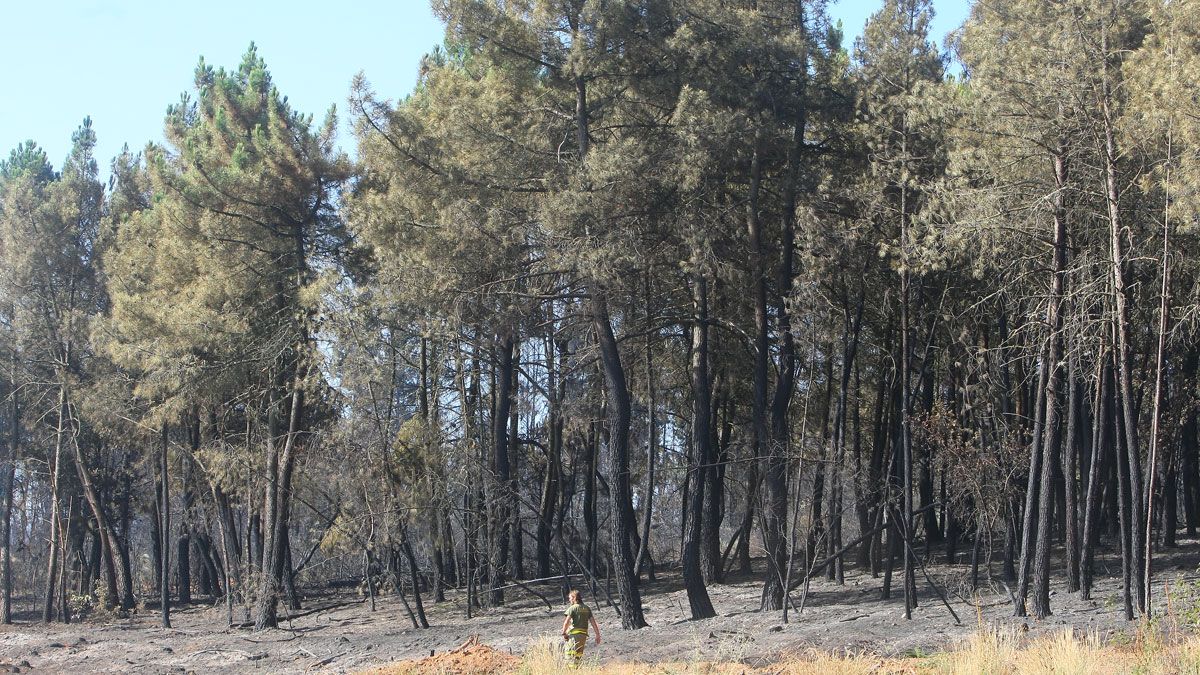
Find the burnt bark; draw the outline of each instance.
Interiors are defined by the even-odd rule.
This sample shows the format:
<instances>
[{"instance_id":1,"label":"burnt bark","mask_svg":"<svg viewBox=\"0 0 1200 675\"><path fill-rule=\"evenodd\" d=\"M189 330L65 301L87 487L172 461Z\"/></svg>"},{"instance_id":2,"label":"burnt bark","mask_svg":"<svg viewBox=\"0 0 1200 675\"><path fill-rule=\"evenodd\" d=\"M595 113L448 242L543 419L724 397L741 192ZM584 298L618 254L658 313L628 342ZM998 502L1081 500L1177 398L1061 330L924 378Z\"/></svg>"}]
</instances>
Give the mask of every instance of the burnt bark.
<instances>
[{"instance_id":1,"label":"burnt bark","mask_svg":"<svg viewBox=\"0 0 1200 675\"><path fill-rule=\"evenodd\" d=\"M605 375L609 405L608 418L609 437L608 442L610 476L610 541L614 569L609 571L610 578L615 578L621 605L620 609L622 625L626 630L646 627L635 569L634 553L631 549L631 532L636 525L632 507L628 454L631 419L631 406L629 390L603 290L592 289L592 312L593 326L599 345L600 359Z\"/></svg>"},{"instance_id":2,"label":"burnt bark","mask_svg":"<svg viewBox=\"0 0 1200 675\"><path fill-rule=\"evenodd\" d=\"M711 425L711 380L709 373L708 280L700 273L692 274L692 289L694 313L692 325L691 366L693 460L689 468L692 478L688 506L689 517L684 533L682 562L684 583L686 590L692 619L701 619L716 616L705 586L705 580L701 565L702 530L706 485L705 475L712 469L713 459Z\"/></svg>"},{"instance_id":3,"label":"burnt bark","mask_svg":"<svg viewBox=\"0 0 1200 675\"><path fill-rule=\"evenodd\" d=\"M494 490L492 495L490 512L489 563L489 604L495 607L504 603L503 583L507 570L510 540L511 506L510 436L509 431L513 381L515 340L511 332L506 332L497 339L497 360L495 377L497 386L492 422L492 466Z\"/></svg>"}]
</instances>

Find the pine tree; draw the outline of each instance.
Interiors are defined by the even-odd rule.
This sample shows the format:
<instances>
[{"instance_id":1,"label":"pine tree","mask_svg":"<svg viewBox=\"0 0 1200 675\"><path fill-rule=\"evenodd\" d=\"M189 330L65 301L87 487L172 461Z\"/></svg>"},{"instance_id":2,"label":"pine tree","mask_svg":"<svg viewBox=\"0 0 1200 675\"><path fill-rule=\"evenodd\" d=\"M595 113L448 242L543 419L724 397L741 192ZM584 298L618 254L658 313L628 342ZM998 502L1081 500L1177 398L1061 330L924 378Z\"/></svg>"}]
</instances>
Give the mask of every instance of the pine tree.
<instances>
[{"instance_id":1,"label":"pine tree","mask_svg":"<svg viewBox=\"0 0 1200 675\"><path fill-rule=\"evenodd\" d=\"M137 394L157 405L156 419L163 423L183 420L186 412L217 390L239 389L264 402L266 438L265 497L261 509L265 539L255 627L275 627L278 596L291 578L288 530L295 468L323 394L321 360L314 341L321 331L317 306L322 272L338 270L345 252L346 235L336 211L338 193L348 174L348 162L332 146L336 123L332 110L321 127L293 110L273 84L264 62L252 45L235 71L218 70L201 62L195 73L196 99L186 98L168 110L167 133L170 148L148 147L146 161L154 203L120 228L108 268L116 283L113 295L113 330L118 336L110 349L118 362L142 371Z\"/></svg>"}]
</instances>

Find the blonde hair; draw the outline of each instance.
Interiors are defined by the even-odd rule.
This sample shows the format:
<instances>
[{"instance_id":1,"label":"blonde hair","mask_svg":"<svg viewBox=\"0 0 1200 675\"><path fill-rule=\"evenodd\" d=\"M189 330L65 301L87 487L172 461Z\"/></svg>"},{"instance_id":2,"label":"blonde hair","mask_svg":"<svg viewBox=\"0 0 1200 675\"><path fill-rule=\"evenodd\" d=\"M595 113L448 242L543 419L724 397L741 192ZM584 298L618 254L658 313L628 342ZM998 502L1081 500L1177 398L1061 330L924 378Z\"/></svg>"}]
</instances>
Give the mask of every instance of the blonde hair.
<instances>
[{"instance_id":1,"label":"blonde hair","mask_svg":"<svg viewBox=\"0 0 1200 675\"><path fill-rule=\"evenodd\" d=\"M581 604L581 594L579 590L571 590L568 594L568 599L570 603L575 604Z\"/></svg>"}]
</instances>

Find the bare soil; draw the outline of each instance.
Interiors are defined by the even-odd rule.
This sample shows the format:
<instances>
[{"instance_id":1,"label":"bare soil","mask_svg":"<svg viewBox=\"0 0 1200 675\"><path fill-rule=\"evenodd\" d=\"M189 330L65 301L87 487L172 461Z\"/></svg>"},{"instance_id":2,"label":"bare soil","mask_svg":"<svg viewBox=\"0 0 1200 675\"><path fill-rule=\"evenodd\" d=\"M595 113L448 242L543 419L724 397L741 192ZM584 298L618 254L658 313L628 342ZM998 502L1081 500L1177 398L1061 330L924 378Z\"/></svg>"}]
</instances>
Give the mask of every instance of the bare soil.
<instances>
[{"instance_id":1,"label":"bare soil","mask_svg":"<svg viewBox=\"0 0 1200 675\"><path fill-rule=\"evenodd\" d=\"M496 670L508 669L533 643L558 637L563 610L519 589L509 589L509 604L465 618L464 595L452 594L446 603L426 605L432 629L414 630L398 598L381 596L374 613L363 599L347 592L306 599L306 614L283 623L282 629L260 633L224 627L224 606L193 605L173 612L173 629L159 629L157 611L145 610L129 619L93 618L81 624L48 625L27 621L0 628L0 672L34 672L243 673L360 672L433 657L448 666L440 672L453 672L454 651L477 635L486 659L495 659ZM793 599L804 607L783 624L780 613L757 612L760 584L756 578L736 578L708 588L719 616L703 621L688 621L686 596L676 574L664 575L644 588L645 613L651 628L624 632L615 611L600 598L590 599L603 634L602 645L588 644L588 654L603 663L716 662L762 666L806 650L888 656L926 654L945 649L987 625L1012 625L1032 636L1069 627L1114 641L1136 629L1123 619L1119 563L1109 555L1097 561L1097 580L1091 601L1066 592L1064 578L1052 585L1053 616L1043 621L1014 618L1006 587L1001 583L970 596L965 590L966 567L929 566L929 571L960 618L958 624L918 570L919 604L911 621L903 619L903 598L880 599L881 580L856 570L848 571L844 585L815 578L806 594L797 591ZM1185 539L1179 549L1156 556L1154 599L1157 614L1180 621L1194 613L1198 596L1196 574L1200 542ZM546 584L539 589L556 600L559 586Z\"/></svg>"}]
</instances>

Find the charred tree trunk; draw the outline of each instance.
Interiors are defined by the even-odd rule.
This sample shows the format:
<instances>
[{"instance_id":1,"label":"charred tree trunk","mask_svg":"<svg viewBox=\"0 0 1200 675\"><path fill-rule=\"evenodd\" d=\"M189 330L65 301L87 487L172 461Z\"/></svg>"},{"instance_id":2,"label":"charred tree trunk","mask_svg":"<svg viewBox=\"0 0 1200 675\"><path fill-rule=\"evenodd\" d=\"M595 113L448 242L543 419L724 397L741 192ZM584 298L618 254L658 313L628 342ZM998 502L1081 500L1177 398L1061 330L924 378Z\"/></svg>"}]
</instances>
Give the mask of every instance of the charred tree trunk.
<instances>
[{"instance_id":1,"label":"charred tree trunk","mask_svg":"<svg viewBox=\"0 0 1200 675\"><path fill-rule=\"evenodd\" d=\"M613 332L606 299L602 290L595 287L592 291L592 309L593 327L599 344L600 360L604 370L609 404L608 419L609 433L608 444L610 477L610 539L614 569L609 570L609 576L615 579L621 604L622 626L627 629L635 629L647 626L643 613L638 581L634 572L635 562L630 542L632 530L636 527L632 506L628 453L631 419L631 405L629 391L617 341Z\"/></svg>"},{"instance_id":2,"label":"charred tree trunk","mask_svg":"<svg viewBox=\"0 0 1200 675\"><path fill-rule=\"evenodd\" d=\"M1163 223L1163 244L1161 270L1160 316L1156 356L1156 366L1149 455L1147 471L1146 508L1145 512L1146 524L1144 536L1143 567L1143 585L1140 601L1144 614L1148 617L1151 613L1153 536L1152 531L1155 508L1155 479L1168 488L1159 473L1163 470L1158 461L1158 452L1160 444L1160 421L1163 409L1166 348L1170 313L1170 281L1169 220L1164 212ZM1174 484L1168 487L1174 491Z\"/></svg>"},{"instance_id":3,"label":"charred tree trunk","mask_svg":"<svg viewBox=\"0 0 1200 675\"><path fill-rule=\"evenodd\" d=\"M654 579L654 567L649 554L651 525L654 501L656 459L658 440L658 431L656 387L653 354L653 343L651 303L651 274L648 268L644 280L644 288L646 307L646 326L645 373L647 392L647 439L645 484L643 488L642 529L635 573L640 576L645 569L649 579Z\"/></svg>"},{"instance_id":4,"label":"charred tree trunk","mask_svg":"<svg viewBox=\"0 0 1200 675\"><path fill-rule=\"evenodd\" d=\"M1043 407L1045 416L1043 431L1045 438L1043 442L1038 492L1038 520L1034 567L1034 614L1040 620L1051 614L1049 595L1049 565L1054 463L1060 448L1060 394L1062 350L1063 300L1065 293L1068 237L1067 233L1066 212L1063 195L1067 180L1066 149L1061 144L1054 158L1056 185L1054 200L1054 247L1052 280L1047 315L1049 347L1048 361L1043 366L1045 390L1037 395L1044 397ZM1032 474L1029 482L1032 489L1034 478ZM1030 538L1027 532L1024 541L1029 542ZM1032 522L1027 516L1026 525Z\"/></svg>"},{"instance_id":5,"label":"charred tree trunk","mask_svg":"<svg viewBox=\"0 0 1200 675\"><path fill-rule=\"evenodd\" d=\"M497 386L493 416L493 446L492 465L495 490L491 500L491 535L489 539L489 605L498 606L504 603L504 593L502 588L507 566L510 540L511 508L510 436L509 431L514 365L515 338L510 331L498 338L497 348L496 382Z\"/></svg>"},{"instance_id":6,"label":"charred tree trunk","mask_svg":"<svg viewBox=\"0 0 1200 675\"><path fill-rule=\"evenodd\" d=\"M912 339L911 314L911 276L907 261L907 243L903 243L905 261L901 276L901 335L900 384L901 394L900 423L900 440L902 503L901 519L897 526L900 541L911 542L914 534L913 517L914 506L913 463L911 424L912 405L911 400ZM905 619L910 621L917 602L915 580L914 553L910 546L903 546L903 583L905 602ZM902 242L907 242L908 221L905 189L901 189Z\"/></svg>"},{"instance_id":7,"label":"charred tree trunk","mask_svg":"<svg viewBox=\"0 0 1200 675\"><path fill-rule=\"evenodd\" d=\"M521 518L521 500L519 491L521 444L519 434L519 411L518 398L520 366L520 344L514 344L514 353L512 369L512 382L510 394L508 443L510 464L510 474L506 493L509 498L509 512L510 558L509 573L514 580L524 578L523 537Z\"/></svg>"},{"instance_id":8,"label":"charred tree trunk","mask_svg":"<svg viewBox=\"0 0 1200 675\"><path fill-rule=\"evenodd\" d=\"M0 518L0 598L0 623L7 625L12 623L13 578L12 569L12 517L14 501L15 473L20 447L21 415L19 391L16 380L17 354L14 348L9 381L10 419L8 441L8 455L0 473L0 487L3 491Z\"/></svg>"},{"instance_id":9,"label":"charred tree trunk","mask_svg":"<svg viewBox=\"0 0 1200 675\"><path fill-rule=\"evenodd\" d=\"M285 573L290 574L287 564L287 531L290 519L291 484L297 450L304 397L301 387L301 379L298 374L293 382L290 400L289 421L283 449L278 457L277 471L269 474L277 484L276 496L269 501L273 510L267 513L264 525L268 536L264 559L264 573L256 606L255 630L278 627L277 609L280 591L285 591Z\"/></svg>"},{"instance_id":10,"label":"charred tree trunk","mask_svg":"<svg viewBox=\"0 0 1200 675\"><path fill-rule=\"evenodd\" d=\"M760 609L767 611L782 610L786 592L784 588L788 555L786 540L788 497L787 470L788 410L791 398L790 388L778 387L770 409L770 426L768 426L768 391L770 336L767 293L766 249L762 231L760 197L762 178L763 133L756 129L752 154L747 212L748 234L751 251L751 275L755 324L755 345L753 411L753 442L759 456L763 458L762 532L767 561ZM793 351L791 333L781 325L779 332L784 343L780 344L781 362L784 358L783 353ZM787 368L780 367L777 376L790 382L793 374L790 362ZM780 317L781 322L785 320L786 310ZM784 221L791 223L790 214Z\"/></svg>"},{"instance_id":11,"label":"charred tree trunk","mask_svg":"<svg viewBox=\"0 0 1200 675\"><path fill-rule=\"evenodd\" d=\"M1065 559L1068 592L1076 592L1080 589L1079 568L1079 539L1078 468L1082 442L1081 425L1082 411L1081 390L1082 386L1077 373L1076 356L1072 352L1068 357L1068 391L1066 431L1066 439L1062 455L1062 472L1064 477L1065 543Z\"/></svg>"},{"instance_id":12,"label":"charred tree trunk","mask_svg":"<svg viewBox=\"0 0 1200 675\"><path fill-rule=\"evenodd\" d=\"M555 319L551 316L552 329L545 342L545 351L548 375L547 384L547 402L548 406L547 425L547 463L545 481L543 488L537 532L537 562L539 579L551 576L551 550L555 530L553 526L559 509L559 499L562 488L562 470L564 438L564 422L561 406L565 394L566 344L559 345L555 330Z\"/></svg>"},{"instance_id":13,"label":"charred tree trunk","mask_svg":"<svg viewBox=\"0 0 1200 675\"><path fill-rule=\"evenodd\" d=\"M1049 343L1056 338L1050 335L1046 348L1042 350L1039 358L1037 391L1044 393L1037 397L1034 412L1030 457L1020 537L1021 537L1018 589L1014 597L1015 616L1022 617L1027 615L1026 604L1030 582L1030 573L1035 551L1036 541L1035 537L1039 522L1039 490L1041 485L1042 467L1044 455L1042 446L1044 441L1043 427L1046 399L1044 395L1049 375Z\"/></svg>"},{"instance_id":14,"label":"charred tree trunk","mask_svg":"<svg viewBox=\"0 0 1200 675\"><path fill-rule=\"evenodd\" d=\"M49 623L53 620L56 594L56 589L59 583L61 565L59 559L62 533L61 528L59 484L61 472L62 448L65 436L66 410L66 393L65 386L59 386L57 424L53 454L49 464L51 487L49 522L50 528L47 582L42 614L43 622Z\"/></svg>"},{"instance_id":15,"label":"charred tree trunk","mask_svg":"<svg viewBox=\"0 0 1200 675\"><path fill-rule=\"evenodd\" d=\"M1182 412L1183 420L1179 437L1179 460L1186 534L1190 537L1195 537L1200 519L1200 445L1197 441L1198 425L1197 412L1187 405ZM1181 374L1187 382L1193 381L1200 366L1200 351L1193 347L1187 350Z\"/></svg>"},{"instance_id":16,"label":"charred tree trunk","mask_svg":"<svg viewBox=\"0 0 1200 675\"><path fill-rule=\"evenodd\" d=\"M590 577L594 578L597 574L598 546L598 525L596 480L598 467L601 423L597 421L592 423L588 433L582 445L584 451L583 466L584 475L583 479L584 489L582 508L586 534L584 563ZM605 415L606 406L601 404L601 418Z\"/></svg>"},{"instance_id":17,"label":"charred tree trunk","mask_svg":"<svg viewBox=\"0 0 1200 675\"><path fill-rule=\"evenodd\" d=\"M429 629L430 625L427 620L423 605L420 587L419 573L414 553L410 542L405 532L402 538L401 546L408 566L410 580L413 590L413 594L417 620L421 628Z\"/></svg>"},{"instance_id":18,"label":"charred tree trunk","mask_svg":"<svg viewBox=\"0 0 1200 675\"><path fill-rule=\"evenodd\" d=\"M1101 111L1104 121L1104 184L1109 224L1112 290L1114 301L1113 321L1116 339L1114 345L1121 417L1121 423L1124 429L1125 471L1128 475L1129 517L1127 521L1131 551L1140 551L1143 539L1142 494L1142 480L1139 456L1139 440L1131 359L1132 347L1128 302L1128 291L1125 280L1125 259L1123 248L1125 229L1120 208L1120 189L1118 185L1118 152L1116 141L1115 123L1110 107L1111 93L1106 71L1100 98ZM1146 610L1146 597L1143 583L1145 570L1140 563L1133 563L1131 582L1137 590L1138 609ZM1104 50L1108 49L1107 39L1104 35Z\"/></svg>"},{"instance_id":19,"label":"charred tree trunk","mask_svg":"<svg viewBox=\"0 0 1200 675\"><path fill-rule=\"evenodd\" d=\"M865 289L861 289L854 310L850 310L849 298L844 298L843 309L842 363L833 423L833 435L834 461L829 470L830 482L828 554L835 557L834 561L826 569L838 583L844 583L844 565L843 554L838 553L842 548L842 514L844 495L842 468L845 464L845 454L848 401L851 379L856 361L865 301Z\"/></svg>"},{"instance_id":20,"label":"charred tree trunk","mask_svg":"<svg viewBox=\"0 0 1200 675\"><path fill-rule=\"evenodd\" d=\"M1135 605L1132 588L1135 584L1134 578L1138 547L1131 531L1136 518L1132 511L1131 482L1129 470L1127 441L1128 435L1124 427L1125 421L1121 413L1119 374L1114 389L1114 432L1116 455L1115 471L1117 480L1117 527L1116 534L1120 539L1122 567L1122 587L1125 615L1127 620L1135 619ZM1119 372L1119 366L1114 363L1114 372ZM1120 358L1113 354L1114 361Z\"/></svg>"},{"instance_id":21,"label":"charred tree trunk","mask_svg":"<svg viewBox=\"0 0 1200 675\"><path fill-rule=\"evenodd\" d=\"M1098 537L1098 522L1101 506L1101 483L1108 474L1107 464L1108 450L1113 444L1109 429L1112 416L1110 401L1111 393L1110 382L1112 378L1110 357L1107 351L1102 351L1098 360L1095 395L1093 399L1092 451L1088 469L1087 491L1084 503L1084 519L1081 539L1082 547L1079 565L1080 590L1082 599L1090 599L1092 585L1094 552Z\"/></svg>"},{"instance_id":22,"label":"charred tree trunk","mask_svg":"<svg viewBox=\"0 0 1200 675\"><path fill-rule=\"evenodd\" d=\"M702 273L694 273L692 280L694 315L692 328L691 363L693 461L689 469L692 476L691 491L687 505L689 514L683 540L683 576L692 618L701 619L716 616L705 586L705 580L701 565L702 523L704 519L704 505L706 485L705 475L712 469L711 400L711 380L709 376L708 337L708 282Z\"/></svg>"},{"instance_id":23,"label":"charred tree trunk","mask_svg":"<svg viewBox=\"0 0 1200 675\"><path fill-rule=\"evenodd\" d=\"M90 508L96 527L96 539L100 546L98 563L103 562L104 581L107 589L107 609L114 608L120 599L115 550L118 546L101 499L97 492L77 437L73 436L72 441L75 463L85 498Z\"/></svg>"},{"instance_id":24,"label":"charred tree trunk","mask_svg":"<svg viewBox=\"0 0 1200 675\"><path fill-rule=\"evenodd\" d=\"M168 427L164 423L161 434L161 442L159 460L159 483L161 487L161 502L159 509L161 522L160 529L160 596L161 624L163 628L170 628L170 552L169 548L170 532L170 495L168 477L168 457L169 435Z\"/></svg>"}]
</instances>

